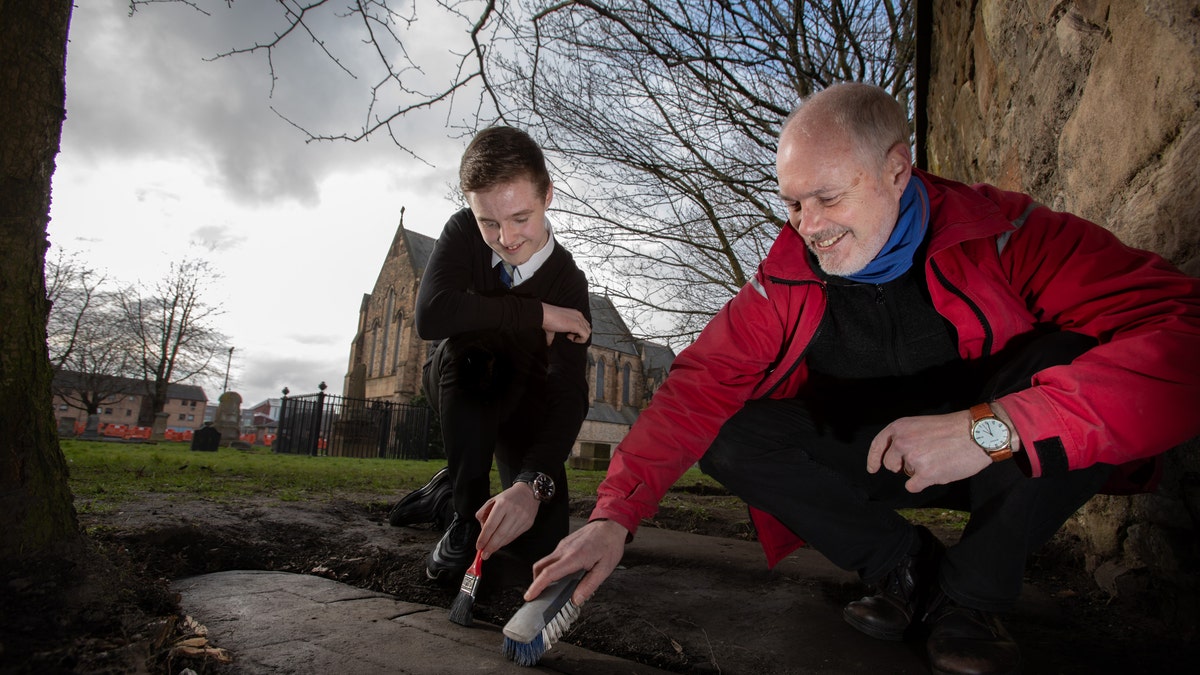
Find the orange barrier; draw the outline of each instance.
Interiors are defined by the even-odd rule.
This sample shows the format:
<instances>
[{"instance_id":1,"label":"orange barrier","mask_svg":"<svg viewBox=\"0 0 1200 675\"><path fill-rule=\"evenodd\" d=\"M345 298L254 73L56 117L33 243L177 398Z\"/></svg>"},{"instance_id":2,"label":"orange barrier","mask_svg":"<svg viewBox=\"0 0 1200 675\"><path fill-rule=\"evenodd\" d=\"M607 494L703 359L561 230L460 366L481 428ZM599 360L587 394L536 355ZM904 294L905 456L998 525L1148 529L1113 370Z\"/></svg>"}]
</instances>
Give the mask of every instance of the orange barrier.
<instances>
[{"instance_id":1,"label":"orange barrier","mask_svg":"<svg viewBox=\"0 0 1200 675\"><path fill-rule=\"evenodd\" d=\"M264 445L267 447L271 447L273 443L277 436L276 434L266 433L263 438Z\"/></svg>"},{"instance_id":2,"label":"orange barrier","mask_svg":"<svg viewBox=\"0 0 1200 675\"><path fill-rule=\"evenodd\" d=\"M125 439L132 439L149 440L151 437L152 427L136 426L127 431L127 432L124 436Z\"/></svg>"},{"instance_id":3,"label":"orange barrier","mask_svg":"<svg viewBox=\"0 0 1200 675\"><path fill-rule=\"evenodd\" d=\"M150 440L152 436L152 427L146 426L130 426L122 424L100 423L97 427L97 433L107 438L119 438L125 440ZM193 436L193 430L178 431L168 428L164 433L165 441L190 442ZM86 429L86 423L77 423L74 428L76 437L82 435ZM254 442L252 434L249 442Z\"/></svg>"},{"instance_id":4,"label":"orange barrier","mask_svg":"<svg viewBox=\"0 0 1200 675\"><path fill-rule=\"evenodd\" d=\"M192 440L193 432L192 430L177 431L172 429L167 429L164 433L164 438L169 441L184 442L189 442Z\"/></svg>"},{"instance_id":5,"label":"orange barrier","mask_svg":"<svg viewBox=\"0 0 1200 675\"><path fill-rule=\"evenodd\" d=\"M115 424L109 424L107 425L102 425L101 434L107 437L125 438L128 431L128 429L125 425Z\"/></svg>"}]
</instances>

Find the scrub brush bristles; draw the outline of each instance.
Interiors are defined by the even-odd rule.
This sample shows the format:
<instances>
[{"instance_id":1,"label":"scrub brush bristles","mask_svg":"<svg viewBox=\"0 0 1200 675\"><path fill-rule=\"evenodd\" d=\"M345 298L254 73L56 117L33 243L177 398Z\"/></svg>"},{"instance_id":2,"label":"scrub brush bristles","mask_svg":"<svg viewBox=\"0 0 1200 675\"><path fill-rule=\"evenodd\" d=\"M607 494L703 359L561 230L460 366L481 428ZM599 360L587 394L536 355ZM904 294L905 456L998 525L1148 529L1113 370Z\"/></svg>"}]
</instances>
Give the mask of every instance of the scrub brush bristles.
<instances>
[{"instance_id":1,"label":"scrub brush bristles","mask_svg":"<svg viewBox=\"0 0 1200 675\"><path fill-rule=\"evenodd\" d=\"M550 585L535 599L522 606L503 629L505 638L501 649L506 657L519 665L526 666L536 665L545 652L567 632L579 615L581 609L569 599L585 572L579 571Z\"/></svg>"}]
</instances>

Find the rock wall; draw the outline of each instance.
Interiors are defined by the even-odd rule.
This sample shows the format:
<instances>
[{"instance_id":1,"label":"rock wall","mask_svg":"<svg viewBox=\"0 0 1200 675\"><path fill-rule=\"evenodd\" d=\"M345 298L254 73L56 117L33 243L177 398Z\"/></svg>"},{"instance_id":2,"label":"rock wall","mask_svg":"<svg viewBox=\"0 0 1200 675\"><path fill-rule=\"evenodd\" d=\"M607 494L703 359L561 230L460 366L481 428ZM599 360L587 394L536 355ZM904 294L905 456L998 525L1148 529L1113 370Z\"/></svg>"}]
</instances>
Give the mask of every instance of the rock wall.
<instances>
[{"instance_id":1,"label":"rock wall","mask_svg":"<svg viewBox=\"0 0 1200 675\"><path fill-rule=\"evenodd\" d=\"M1200 276L1200 35L1200 6L1193 0L944 0L934 2L929 96L928 165L934 173L969 182L986 182L1026 192L1053 208L1070 211L1104 225L1130 245L1156 251L1191 274ZM1066 528L1084 540L1088 568L1100 586L1119 598L1155 601L1167 616L1195 631L1200 622L1200 583L1193 572L1200 563L1197 532L1200 515L1200 445L1194 441L1169 453L1162 489L1154 495L1093 499Z\"/></svg>"}]
</instances>

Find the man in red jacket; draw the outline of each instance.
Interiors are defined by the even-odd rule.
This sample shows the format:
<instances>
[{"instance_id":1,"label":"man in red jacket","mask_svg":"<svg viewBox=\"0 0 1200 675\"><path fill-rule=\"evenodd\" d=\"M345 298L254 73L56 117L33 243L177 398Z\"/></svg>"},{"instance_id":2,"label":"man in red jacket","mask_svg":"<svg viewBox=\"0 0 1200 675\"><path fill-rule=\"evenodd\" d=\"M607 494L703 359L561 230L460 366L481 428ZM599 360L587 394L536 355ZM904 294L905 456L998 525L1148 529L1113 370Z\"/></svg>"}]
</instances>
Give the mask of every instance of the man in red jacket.
<instances>
[{"instance_id":1,"label":"man in red jacket","mask_svg":"<svg viewBox=\"0 0 1200 675\"><path fill-rule=\"evenodd\" d=\"M1097 491L1152 488L1160 454L1200 432L1200 284L1152 254L1129 248L1096 224L1037 205L1026 195L958 184L912 168L905 111L884 91L861 83L833 86L805 100L784 123L777 158L778 179L789 221L754 277L674 362L670 376L615 452L589 523L536 564L528 598L571 571L589 569L574 595L584 602L614 569L641 519L653 514L669 486L695 462L747 502L771 565L806 541L844 569L856 570L875 592L844 607L843 618L853 627L877 639L900 640L922 619L929 624L928 657L937 673L1004 673L1020 669L1020 651L996 616L1011 608L1020 591L1025 560ZM898 515L895 509L928 506L968 509L972 517L959 542L948 548Z\"/></svg>"}]
</instances>

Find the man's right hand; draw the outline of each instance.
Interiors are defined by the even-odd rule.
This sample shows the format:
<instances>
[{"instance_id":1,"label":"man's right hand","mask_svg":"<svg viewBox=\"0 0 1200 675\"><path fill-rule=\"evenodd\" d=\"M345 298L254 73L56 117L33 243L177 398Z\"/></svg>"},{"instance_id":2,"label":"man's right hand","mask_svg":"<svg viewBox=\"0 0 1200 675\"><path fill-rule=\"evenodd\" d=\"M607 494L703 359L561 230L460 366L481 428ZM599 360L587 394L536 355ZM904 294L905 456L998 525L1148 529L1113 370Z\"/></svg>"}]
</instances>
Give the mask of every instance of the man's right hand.
<instances>
[{"instance_id":1,"label":"man's right hand","mask_svg":"<svg viewBox=\"0 0 1200 675\"><path fill-rule=\"evenodd\" d=\"M557 333L564 333L570 341L577 343L585 343L590 336L591 327L587 320L581 312L572 308L565 308L542 302L543 316L542 328L547 332L547 344L553 340L553 335Z\"/></svg>"},{"instance_id":2,"label":"man's right hand","mask_svg":"<svg viewBox=\"0 0 1200 675\"><path fill-rule=\"evenodd\" d=\"M616 522L607 520L599 520L591 522L563 539L552 553L534 564L533 570L534 578L523 598L527 601L533 600L551 583L581 569L587 571L574 592L572 602L578 606L583 604L599 587L615 568L623 555L628 530Z\"/></svg>"}]
</instances>

